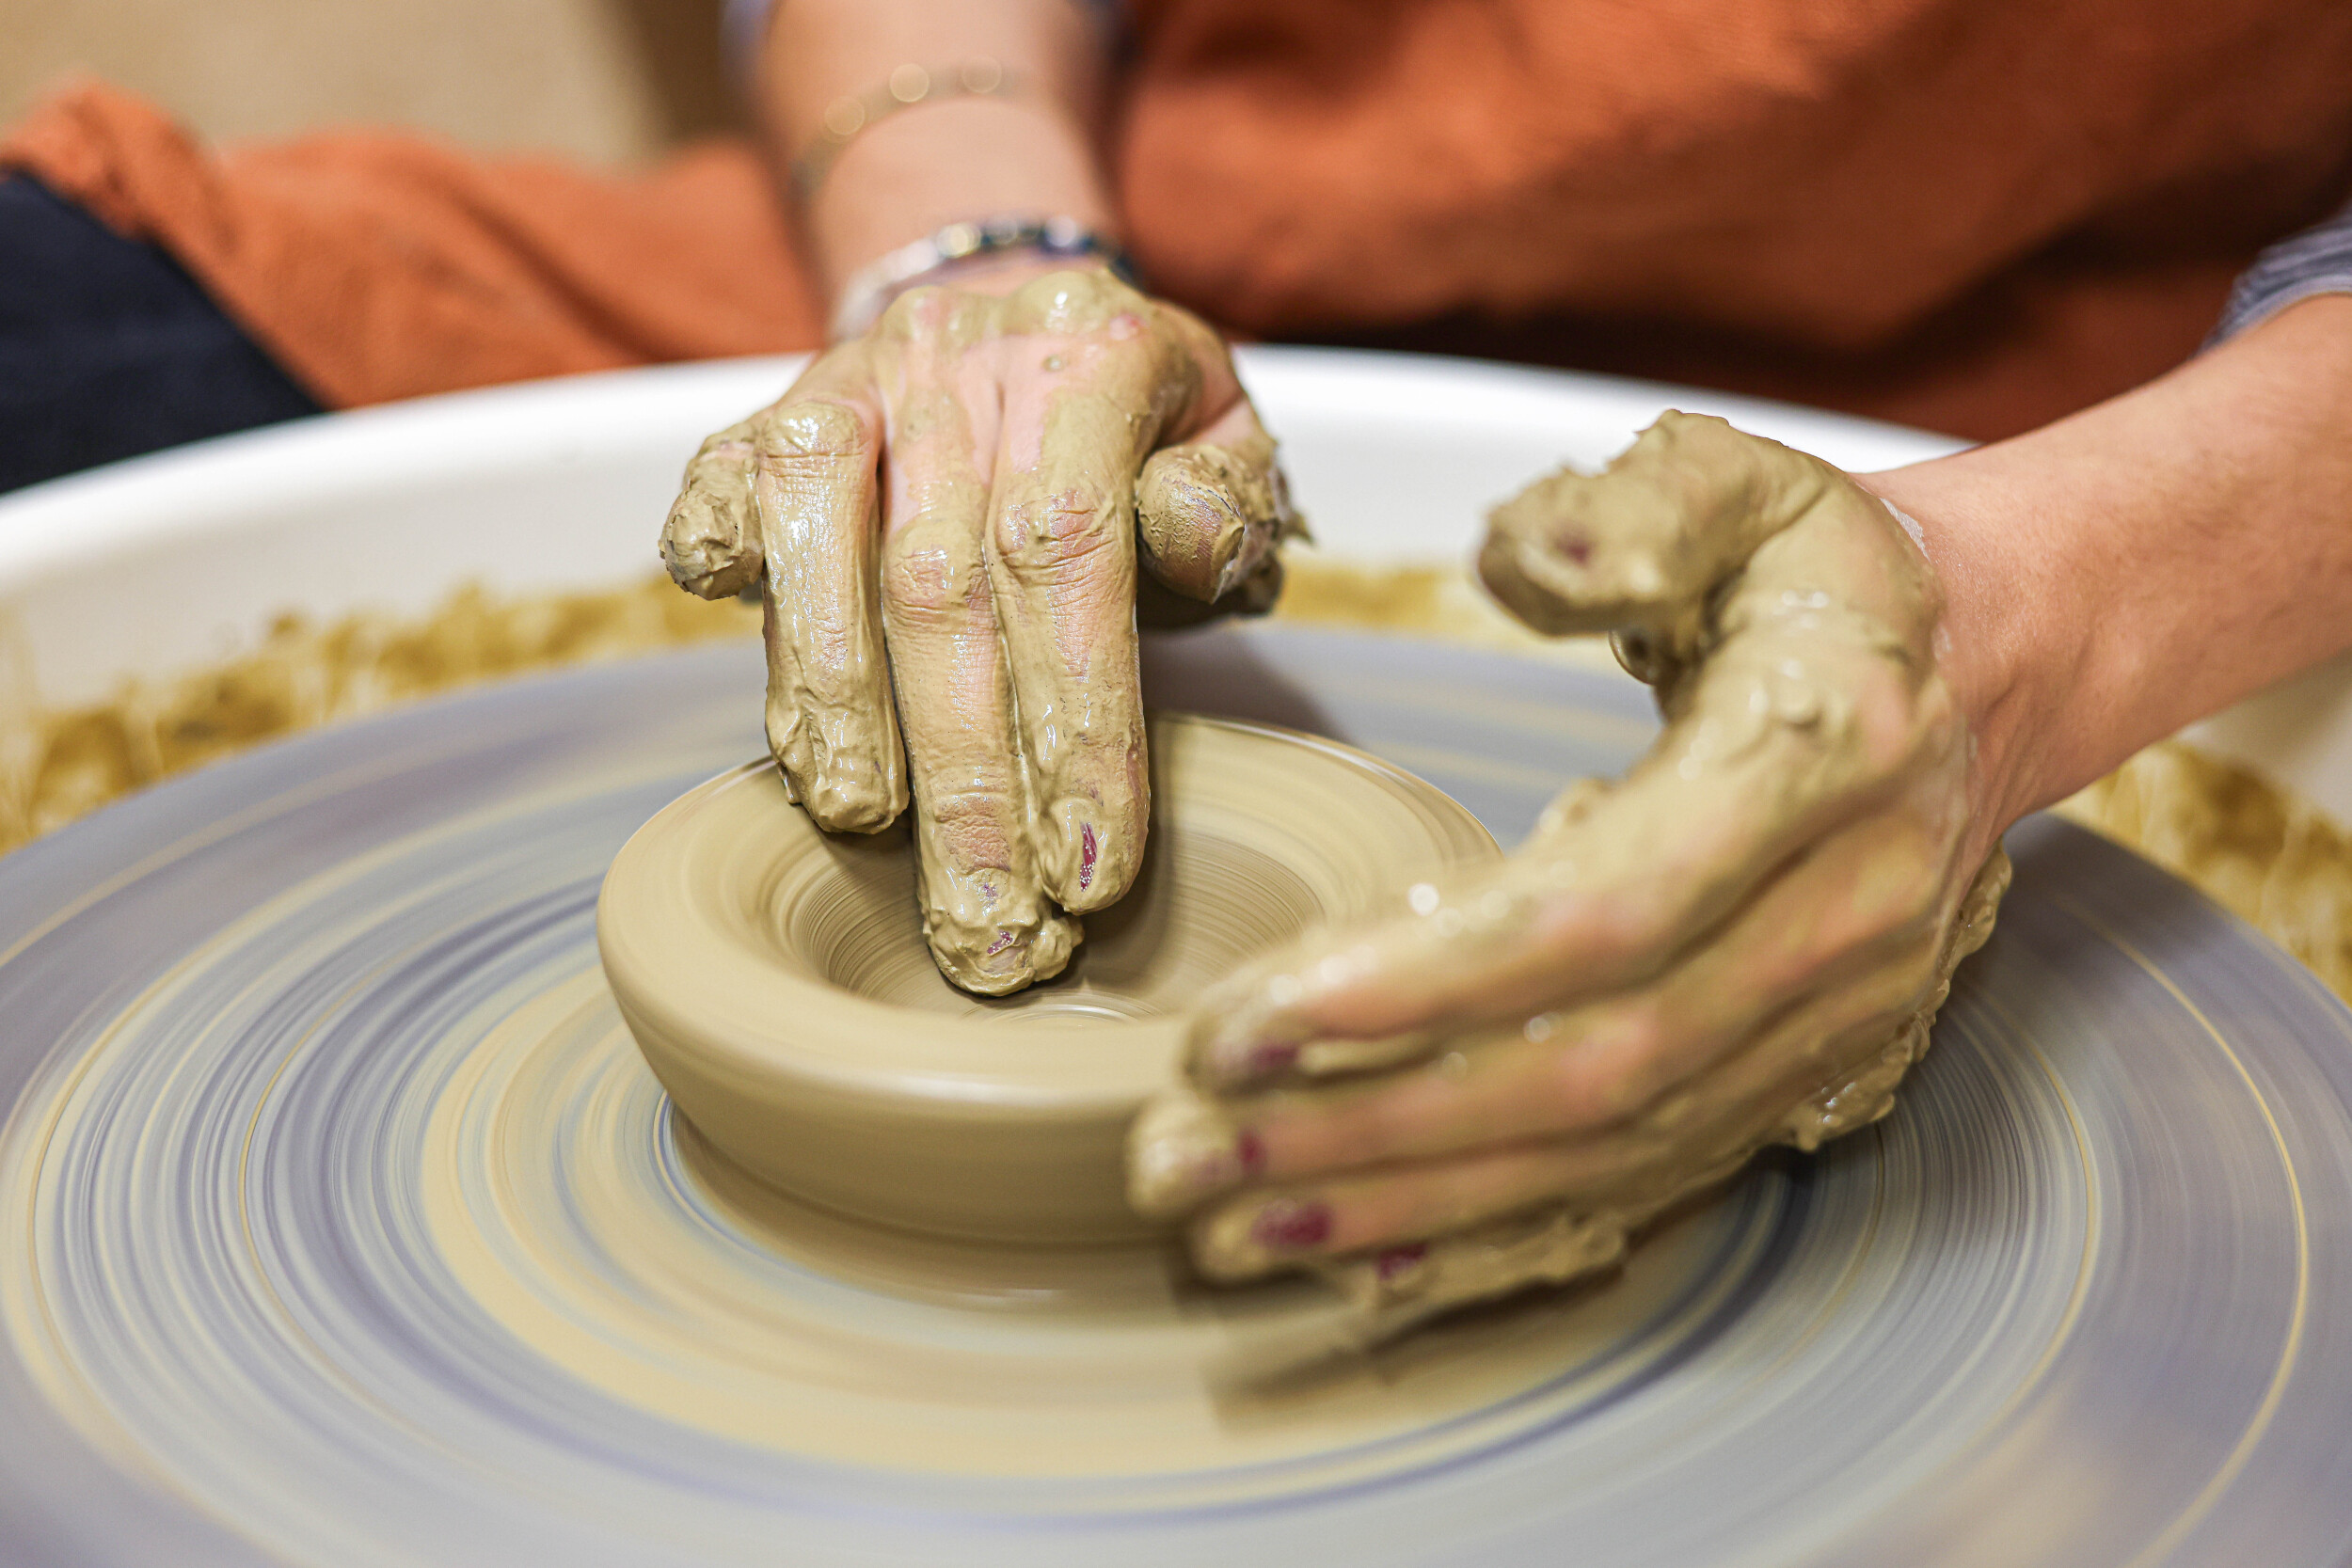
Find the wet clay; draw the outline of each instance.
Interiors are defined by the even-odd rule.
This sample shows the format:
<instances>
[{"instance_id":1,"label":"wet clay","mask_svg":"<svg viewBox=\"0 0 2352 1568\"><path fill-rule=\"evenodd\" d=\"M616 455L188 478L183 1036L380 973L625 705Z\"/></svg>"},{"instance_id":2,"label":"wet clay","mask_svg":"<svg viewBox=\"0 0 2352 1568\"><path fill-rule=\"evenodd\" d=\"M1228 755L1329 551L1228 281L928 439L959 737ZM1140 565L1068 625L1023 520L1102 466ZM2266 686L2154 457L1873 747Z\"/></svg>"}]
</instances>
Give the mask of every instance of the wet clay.
<instances>
[{"instance_id":1,"label":"wet clay","mask_svg":"<svg viewBox=\"0 0 2352 1568\"><path fill-rule=\"evenodd\" d=\"M1339 744L1261 726L1165 715L1152 721L1153 846L1127 899L1095 918L1094 937L1060 980L1000 1000L976 998L945 983L928 951L913 896L917 856L905 825L874 835L828 835L791 805L768 765L748 765L697 788L651 819L616 857L599 897L598 940L605 971L625 1020L680 1111L714 1147L763 1180L826 1209L909 1230L994 1241L1093 1242L1149 1234L1155 1227L1125 1205L1120 1152L1127 1126L1146 1098L1176 1075L1188 1008L1214 980L1315 924L1379 913L1407 884L1500 860L1490 836L1465 809L1409 775Z\"/></svg>"},{"instance_id":2,"label":"wet clay","mask_svg":"<svg viewBox=\"0 0 2352 1568\"><path fill-rule=\"evenodd\" d=\"M1263 610L1280 583L1277 547L1297 526L1274 454L1213 333L1184 311L1147 298L1103 271L1041 276L1001 297L930 286L897 298L867 335L829 351L771 408L703 443L662 532L663 557L679 585L707 597L758 588L765 603L771 746L798 801L829 832L877 832L914 805L921 918L940 971L968 992L1001 996L1061 972L1084 933L1079 917L1113 906L1134 879L1149 837L1150 800L1136 636L1138 585L1150 581L1155 598L1222 610Z\"/></svg>"}]
</instances>

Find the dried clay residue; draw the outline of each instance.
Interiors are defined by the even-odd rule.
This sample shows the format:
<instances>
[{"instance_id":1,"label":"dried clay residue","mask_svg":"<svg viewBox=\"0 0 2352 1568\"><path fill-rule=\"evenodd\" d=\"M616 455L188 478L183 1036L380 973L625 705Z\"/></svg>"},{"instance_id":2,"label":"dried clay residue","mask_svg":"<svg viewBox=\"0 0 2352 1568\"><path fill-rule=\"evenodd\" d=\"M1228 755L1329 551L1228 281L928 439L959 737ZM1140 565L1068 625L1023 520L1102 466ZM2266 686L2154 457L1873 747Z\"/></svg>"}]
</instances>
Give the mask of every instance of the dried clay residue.
<instances>
[{"instance_id":1,"label":"dried clay residue","mask_svg":"<svg viewBox=\"0 0 2352 1568\"><path fill-rule=\"evenodd\" d=\"M757 610L732 601L712 605L678 593L664 578L617 591L501 597L471 588L459 591L430 614L413 619L362 611L324 625L282 615L250 652L167 679L129 683L107 703L46 710L22 702L0 708L0 851L10 849L135 789L272 738L484 680L738 635L757 635Z\"/></svg>"},{"instance_id":2,"label":"dried clay residue","mask_svg":"<svg viewBox=\"0 0 2352 1568\"><path fill-rule=\"evenodd\" d=\"M2178 741L2150 747L2058 808L2062 815L2113 839L2185 879L2292 952L2339 995L2352 1001L2352 834L2318 807L2246 768Z\"/></svg>"}]
</instances>

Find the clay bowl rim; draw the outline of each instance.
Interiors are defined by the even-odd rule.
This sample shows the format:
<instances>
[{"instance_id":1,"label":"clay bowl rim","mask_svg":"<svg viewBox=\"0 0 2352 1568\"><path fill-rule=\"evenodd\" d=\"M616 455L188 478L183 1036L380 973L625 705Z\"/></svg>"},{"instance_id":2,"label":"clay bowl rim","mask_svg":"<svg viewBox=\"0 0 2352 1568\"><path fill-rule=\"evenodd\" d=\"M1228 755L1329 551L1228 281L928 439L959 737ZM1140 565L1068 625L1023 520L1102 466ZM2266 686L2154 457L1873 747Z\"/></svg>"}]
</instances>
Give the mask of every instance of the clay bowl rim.
<instances>
[{"instance_id":1,"label":"clay bowl rim","mask_svg":"<svg viewBox=\"0 0 2352 1568\"><path fill-rule=\"evenodd\" d=\"M764 1095L792 1083L877 1101L916 1100L983 1115L1012 1110L1088 1116L1131 1107L1173 1081L1191 1014L1183 1012L1025 1032L1002 1022L935 1011L872 997L766 962L750 944L717 941L693 955L716 986L644 983L663 964L644 952L648 929L678 921L699 900L716 901L741 886L686 888L655 880L670 864L648 847L741 788L765 787L813 832L800 808L785 802L773 761L763 758L726 770L681 794L642 825L615 856L598 895L596 931L607 983L643 1051L649 1026L662 1050L691 1058L704 1074ZM1271 724L1170 711L1152 713L1155 792L1164 728L1302 749L1348 774L1387 784L1394 801L1422 818L1430 855L1456 871L1501 859L1502 850L1482 822L1451 796L1400 767L1331 738ZM616 887L636 893L628 921L615 920ZM854 854L864 843L853 835L825 835L828 846ZM762 909L773 909L773 870L759 892Z\"/></svg>"}]
</instances>

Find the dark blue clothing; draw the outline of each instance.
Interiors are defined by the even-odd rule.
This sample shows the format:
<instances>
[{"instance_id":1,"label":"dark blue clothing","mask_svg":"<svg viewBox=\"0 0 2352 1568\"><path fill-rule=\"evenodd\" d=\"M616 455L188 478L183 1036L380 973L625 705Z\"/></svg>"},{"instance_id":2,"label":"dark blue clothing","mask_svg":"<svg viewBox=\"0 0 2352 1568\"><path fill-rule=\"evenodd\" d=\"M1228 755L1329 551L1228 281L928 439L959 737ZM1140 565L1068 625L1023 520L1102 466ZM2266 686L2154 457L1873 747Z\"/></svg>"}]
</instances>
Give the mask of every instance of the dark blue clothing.
<instances>
[{"instance_id":1,"label":"dark blue clothing","mask_svg":"<svg viewBox=\"0 0 2352 1568\"><path fill-rule=\"evenodd\" d=\"M230 320L179 264L159 246L123 238L29 177L0 178L0 490L195 439L321 412L321 405Z\"/></svg>"}]
</instances>

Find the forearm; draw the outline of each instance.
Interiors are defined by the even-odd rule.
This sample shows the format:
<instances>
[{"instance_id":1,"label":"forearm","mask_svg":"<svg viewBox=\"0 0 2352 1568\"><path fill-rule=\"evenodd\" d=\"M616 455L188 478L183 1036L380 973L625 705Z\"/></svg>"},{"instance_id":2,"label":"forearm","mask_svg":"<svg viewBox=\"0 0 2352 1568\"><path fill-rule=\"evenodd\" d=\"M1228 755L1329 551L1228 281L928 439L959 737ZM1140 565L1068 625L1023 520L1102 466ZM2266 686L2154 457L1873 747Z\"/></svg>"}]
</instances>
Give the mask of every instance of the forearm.
<instances>
[{"instance_id":1,"label":"forearm","mask_svg":"<svg viewBox=\"0 0 2352 1568\"><path fill-rule=\"evenodd\" d=\"M957 221L1001 214L1066 216L1105 232L1115 220L1094 142L1106 65L1101 26L1080 0L780 0L759 57L763 128L780 176L821 135L827 106L881 87L901 66L953 71L971 62L993 61L1020 90L1001 96L947 98L894 113L867 126L844 149L803 210L804 227L831 305L848 276L883 253Z\"/></svg>"},{"instance_id":2,"label":"forearm","mask_svg":"<svg viewBox=\"0 0 2352 1568\"><path fill-rule=\"evenodd\" d=\"M2352 644L2352 297L2330 295L2306 301L2139 389L2013 440L1867 478L1865 483L1919 520L1947 592L1952 678L1975 721L1989 806L2001 822L2065 797L2152 740Z\"/></svg>"}]
</instances>

